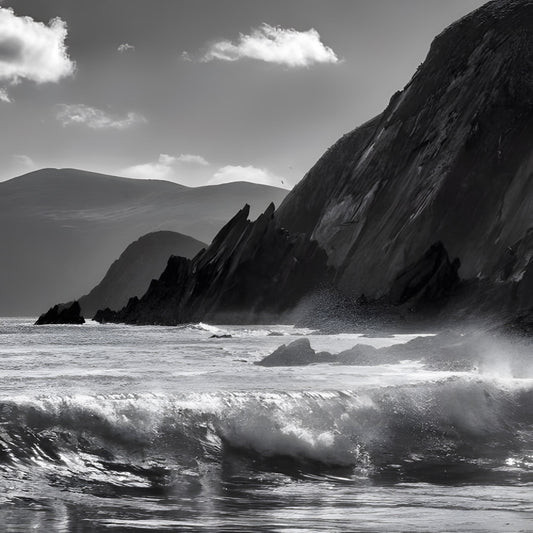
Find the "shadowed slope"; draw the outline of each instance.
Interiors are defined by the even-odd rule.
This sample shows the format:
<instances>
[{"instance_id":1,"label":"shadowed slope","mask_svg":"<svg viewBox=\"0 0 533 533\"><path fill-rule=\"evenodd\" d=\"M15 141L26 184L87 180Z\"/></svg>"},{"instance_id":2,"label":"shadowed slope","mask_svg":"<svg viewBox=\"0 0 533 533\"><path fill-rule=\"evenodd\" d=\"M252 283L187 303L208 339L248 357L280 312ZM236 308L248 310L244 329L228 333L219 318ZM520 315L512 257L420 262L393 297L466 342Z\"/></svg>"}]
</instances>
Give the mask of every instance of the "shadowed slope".
<instances>
[{"instance_id":1,"label":"shadowed slope","mask_svg":"<svg viewBox=\"0 0 533 533\"><path fill-rule=\"evenodd\" d=\"M114 310L121 309L132 296L142 296L147 290L151 280L160 276L164 269L170 256L174 255L192 259L202 248L208 245L190 237L175 232L165 231L160 231L145 235L128 246L116 261L112 264L101 282L86 295L80 298L79 302L84 316L93 316L97 310L108 307Z\"/></svg>"}]
</instances>

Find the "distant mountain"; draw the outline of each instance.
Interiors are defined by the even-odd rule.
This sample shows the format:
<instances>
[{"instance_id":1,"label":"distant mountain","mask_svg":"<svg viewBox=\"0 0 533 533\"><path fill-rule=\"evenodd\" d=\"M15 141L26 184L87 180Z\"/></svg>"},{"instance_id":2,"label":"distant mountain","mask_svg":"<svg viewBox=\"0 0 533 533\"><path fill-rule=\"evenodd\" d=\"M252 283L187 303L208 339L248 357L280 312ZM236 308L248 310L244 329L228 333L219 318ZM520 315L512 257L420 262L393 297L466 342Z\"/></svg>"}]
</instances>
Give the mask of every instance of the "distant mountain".
<instances>
[{"instance_id":1,"label":"distant mountain","mask_svg":"<svg viewBox=\"0 0 533 533\"><path fill-rule=\"evenodd\" d=\"M158 278L165 268L170 256L178 256L186 258L193 258L201 249L206 248L207 244L176 232L166 231L159 231L145 235L128 246L111 266L100 283L87 294L78 300L82 314L86 317L92 317L98 309L108 308L117 310L125 306L131 296L142 296L146 291L151 281Z\"/></svg>"},{"instance_id":2,"label":"distant mountain","mask_svg":"<svg viewBox=\"0 0 533 533\"><path fill-rule=\"evenodd\" d=\"M374 313L373 303L396 308L407 318L417 317L416 311L431 304L448 311L448 316L490 316L502 319L519 314L526 317L533 306L533 0L494 0L450 26L433 41L428 56L404 90L394 95L383 113L341 138L322 157L271 216L267 234L272 247L283 249L298 236L298 252L291 257L298 266L300 295L309 295L318 288L313 271L318 245L327 258L328 269L323 269L323 283L338 301L360 305L362 314ZM160 280L138 302L105 319L136 323L180 321L192 312L195 318L224 316L224 296L230 287L233 294L247 293L232 312L247 315L280 311L279 302L287 302L286 310L294 306L294 276L279 276L277 284L268 279L247 292L249 276L264 270L265 253L243 253L247 250L264 250L263 221L256 221L254 231L245 228L247 238L236 243L232 232L222 231L210 247L190 265L170 263ZM199 275L210 294L187 292ZM187 308L168 306L173 296L186 294ZM318 302L315 314L327 312L328 300ZM240 281L234 274L239 270L250 274ZM170 311L162 317L161 308Z\"/></svg>"},{"instance_id":3,"label":"distant mountain","mask_svg":"<svg viewBox=\"0 0 533 533\"><path fill-rule=\"evenodd\" d=\"M204 242L209 242L217 232L245 203L249 203L256 214L262 212L270 202L280 203L288 192L283 189L243 182L192 188L165 181L128 179L71 169L43 169L0 183L0 308L0 316L34 315L49 307L52 302L71 300L85 294L101 280L109 266L130 243L149 232L162 230L177 231Z\"/></svg>"}]
</instances>

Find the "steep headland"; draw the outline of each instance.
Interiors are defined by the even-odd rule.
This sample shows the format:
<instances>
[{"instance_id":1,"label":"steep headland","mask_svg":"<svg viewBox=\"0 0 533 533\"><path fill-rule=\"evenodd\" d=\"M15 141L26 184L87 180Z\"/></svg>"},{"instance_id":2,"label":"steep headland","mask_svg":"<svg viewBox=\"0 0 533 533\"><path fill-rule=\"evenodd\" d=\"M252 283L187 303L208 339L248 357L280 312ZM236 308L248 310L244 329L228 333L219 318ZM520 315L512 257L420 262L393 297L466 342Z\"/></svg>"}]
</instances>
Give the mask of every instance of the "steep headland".
<instances>
[{"instance_id":1,"label":"steep headland","mask_svg":"<svg viewBox=\"0 0 533 533\"><path fill-rule=\"evenodd\" d=\"M514 258L515 273L507 278L513 282L525 274L532 246L520 246L533 224L533 5L531 0L497 0L489 3L451 26L434 40L427 58L403 91L394 95L385 111L373 120L343 137L324 155L287 197L276 213L281 225L291 231L304 233L324 249L336 274L336 286L346 295L380 298L389 291L397 273L422 256L432 243L441 241L451 257L461 261L460 276L464 279L501 279L501 264L509 257Z\"/></svg>"},{"instance_id":2,"label":"steep headland","mask_svg":"<svg viewBox=\"0 0 533 533\"><path fill-rule=\"evenodd\" d=\"M218 316L226 302L234 315L250 317L252 311L290 311L296 295L310 297L318 286L356 309L354 316L399 316L406 321L424 316L487 319L505 322L520 314L526 322L533 305L533 240L533 0L494 0L452 25L434 40L428 55L404 90L394 95L383 113L340 139L321 158L269 219L283 239L268 240L269 256L282 258L284 242L299 242L298 266L303 290L292 294L294 276L285 277L286 261L278 261L264 280L265 254L248 253L251 238L239 239L226 229L219 233L212 246L191 264L174 265L171 285L169 269L141 300L132 302L118 314L107 313L104 319L136 322L176 322ZM317 298L307 317L339 312L323 305L324 299ZM321 278L310 280L319 252L327 258L327 268L320 266ZM253 232L254 251L267 245L260 232ZM201 278L201 287L208 287L209 298L195 290ZM219 253L231 248L232 254ZM246 270L247 276L234 275Z\"/></svg>"}]
</instances>

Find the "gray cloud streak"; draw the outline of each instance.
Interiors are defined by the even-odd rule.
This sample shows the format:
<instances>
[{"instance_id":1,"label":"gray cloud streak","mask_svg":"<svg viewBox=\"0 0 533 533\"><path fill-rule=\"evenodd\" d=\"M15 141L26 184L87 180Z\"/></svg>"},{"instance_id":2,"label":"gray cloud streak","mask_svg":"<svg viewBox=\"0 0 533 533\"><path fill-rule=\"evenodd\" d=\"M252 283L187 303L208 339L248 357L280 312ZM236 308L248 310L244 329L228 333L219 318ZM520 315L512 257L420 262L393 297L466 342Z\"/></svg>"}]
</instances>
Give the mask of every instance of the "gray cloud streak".
<instances>
[{"instance_id":1,"label":"gray cloud streak","mask_svg":"<svg viewBox=\"0 0 533 533\"><path fill-rule=\"evenodd\" d=\"M111 129L124 130L138 124L147 123L146 118L140 114L135 112L128 112L126 116L122 117L111 115L102 110L82 104L60 104L56 118L63 126L67 126L79 124L84 125L92 129Z\"/></svg>"}]
</instances>

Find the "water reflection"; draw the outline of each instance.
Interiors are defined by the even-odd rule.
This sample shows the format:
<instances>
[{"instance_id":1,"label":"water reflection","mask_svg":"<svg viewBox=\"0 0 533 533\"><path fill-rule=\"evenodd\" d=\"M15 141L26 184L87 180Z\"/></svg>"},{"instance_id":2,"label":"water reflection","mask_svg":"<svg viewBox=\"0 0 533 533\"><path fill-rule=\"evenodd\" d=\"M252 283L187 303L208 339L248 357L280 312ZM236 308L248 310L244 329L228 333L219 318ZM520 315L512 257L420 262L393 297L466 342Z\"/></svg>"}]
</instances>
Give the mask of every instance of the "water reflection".
<instances>
[{"instance_id":1,"label":"water reflection","mask_svg":"<svg viewBox=\"0 0 533 533\"><path fill-rule=\"evenodd\" d=\"M0 518L7 532L43 531L48 532L155 531L223 532L246 531L273 532L296 531L302 532L341 531L365 532L418 531L436 531L445 523L447 532L529 532L533 513L530 485L508 487L474 486L437 487L424 484L403 484L390 486L356 483L294 479L276 475L275 479L252 479L248 484L241 476L228 481L209 479L202 485L201 493L192 498L170 494L156 497L125 498L79 497L62 502L55 497L38 500L18 498L1 507ZM426 507L431 498L431 511Z\"/></svg>"}]
</instances>

